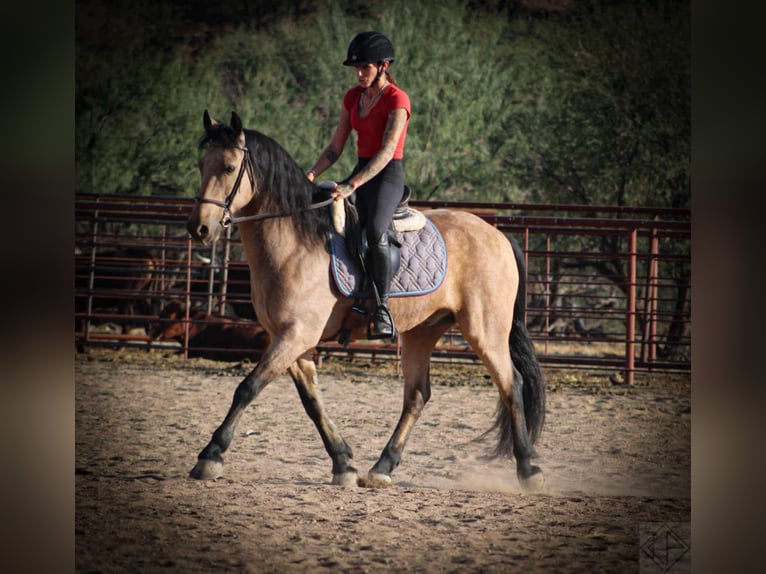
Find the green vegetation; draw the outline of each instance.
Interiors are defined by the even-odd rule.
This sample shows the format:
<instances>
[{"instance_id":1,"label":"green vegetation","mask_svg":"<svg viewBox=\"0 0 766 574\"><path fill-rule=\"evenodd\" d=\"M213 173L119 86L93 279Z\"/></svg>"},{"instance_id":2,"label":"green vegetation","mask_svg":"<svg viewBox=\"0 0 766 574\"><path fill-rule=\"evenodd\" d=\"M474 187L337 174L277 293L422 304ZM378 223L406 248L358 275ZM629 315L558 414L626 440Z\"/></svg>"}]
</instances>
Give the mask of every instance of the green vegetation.
<instances>
[{"instance_id":1,"label":"green vegetation","mask_svg":"<svg viewBox=\"0 0 766 574\"><path fill-rule=\"evenodd\" d=\"M78 192L193 196L198 185L196 142L201 134L203 110L227 122L232 109L239 113L247 126L274 137L307 169L331 138L344 91L355 83L352 70L341 65L349 41L358 30L377 29L389 35L398 50L392 71L397 81L411 96L413 111L407 146L406 176L418 199L435 199L690 207L690 4L675 1L531 0L512 2L413 2L406 0L364 3L336 0L284 2L270 13L257 2L224 7L215 3L138 1L122 9L119 2L91 0L77 4L76 109L76 188ZM340 179L349 173L355 156L352 141L342 159L322 177Z\"/></svg>"}]
</instances>

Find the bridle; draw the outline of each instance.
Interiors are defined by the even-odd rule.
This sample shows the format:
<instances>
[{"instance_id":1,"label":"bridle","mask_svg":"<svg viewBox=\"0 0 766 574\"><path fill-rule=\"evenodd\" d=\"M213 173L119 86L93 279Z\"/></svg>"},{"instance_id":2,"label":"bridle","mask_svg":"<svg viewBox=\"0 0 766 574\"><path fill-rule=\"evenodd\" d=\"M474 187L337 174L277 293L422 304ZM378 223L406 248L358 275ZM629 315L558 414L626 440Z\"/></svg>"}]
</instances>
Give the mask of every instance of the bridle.
<instances>
[{"instance_id":1,"label":"bridle","mask_svg":"<svg viewBox=\"0 0 766 574\"><path fill-rule=\"evenodd\" d=\"M249 216L235 217L231 214L230 207L240 187L243 175L246 171L250 180L251 188L255 186L254 168L251 155L247 147L233 146L237 149L243 151L243 156L237 177L231 190L224 201L199 196L195 198L198 203L209 203L223 208L223 214L220 222L223 228L227 228L231 225L246 221L264 220L265 219L281 217L288 217L292 215L291 213L272 213L258 214ZM328 199L317 203L312 203L302 211L320 208L331 204L334 200L332 197Z\"/></svg>"}]
</instances>

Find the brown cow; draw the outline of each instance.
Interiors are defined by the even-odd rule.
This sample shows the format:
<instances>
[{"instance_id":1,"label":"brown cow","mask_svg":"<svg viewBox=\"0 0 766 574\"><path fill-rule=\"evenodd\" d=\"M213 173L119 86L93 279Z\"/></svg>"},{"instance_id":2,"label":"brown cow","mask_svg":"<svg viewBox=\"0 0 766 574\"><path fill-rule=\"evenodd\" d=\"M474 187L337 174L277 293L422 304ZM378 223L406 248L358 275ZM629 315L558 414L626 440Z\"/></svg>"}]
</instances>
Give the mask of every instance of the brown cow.
<instances>
[{"instance_id":1,"label":"brown cow","mask_svg":"<svg viewBox=\"0 0 766 574\"><path fill-rule=\"evenodd\" d=\"M215 360L232 361L247 359L258 361L270 343L270 337L262 327L250 321L239 321L227 317L215 316L194 309L189 312L189 335L188 348L190 357L201 357ZM151 336L158 340L175 340L183 344L185 336L185 306L181 301L173 300L166 305L160 315L160 320L152 329Z\"/></svg>"}]
</instances>

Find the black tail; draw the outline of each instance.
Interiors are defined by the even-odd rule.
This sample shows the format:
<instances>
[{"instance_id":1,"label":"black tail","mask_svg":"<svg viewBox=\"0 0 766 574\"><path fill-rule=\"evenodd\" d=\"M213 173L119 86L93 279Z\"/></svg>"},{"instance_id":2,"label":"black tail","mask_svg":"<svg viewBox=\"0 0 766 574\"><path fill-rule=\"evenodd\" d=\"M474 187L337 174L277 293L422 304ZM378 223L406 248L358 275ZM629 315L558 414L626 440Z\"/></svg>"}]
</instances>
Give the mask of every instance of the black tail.
<instances>
[{"instance_id":1,"label":"black tail","mask_svg":"<svg viewBox=\"0 0 766 574\"><path fill-rule=\"evenodd\" d=\"M545 381L531 339L524 322L524 310L526 298L526 271L523 252L517 242L511 238L510 240L514 253L519 273L519 285L514 307L514 318L509 340L512 361L514 368L522 376L524 410L527 430L532 444L536 442L543 428L545 416ZM489 432L498 429L498 441L495 451L495 456L513 456L513 431L511 415L501 398L498 404L495 423Z\"/></svg>"}]
</instances>

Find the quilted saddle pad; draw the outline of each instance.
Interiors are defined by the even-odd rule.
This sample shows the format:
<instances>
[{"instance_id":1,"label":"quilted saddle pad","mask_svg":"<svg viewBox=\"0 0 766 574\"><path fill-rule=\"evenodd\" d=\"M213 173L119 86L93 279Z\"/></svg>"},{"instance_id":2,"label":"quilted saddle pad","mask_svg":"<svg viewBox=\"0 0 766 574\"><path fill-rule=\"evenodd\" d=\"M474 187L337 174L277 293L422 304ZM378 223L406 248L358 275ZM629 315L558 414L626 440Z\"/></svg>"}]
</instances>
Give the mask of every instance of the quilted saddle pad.
<instances>
[{"instance_id":1,"label":"quilted saddle pad","mask_svg":"<svg viewBox=\"0 0 766 574\"><path fill-rule=\"evenodd\" d=\"M425 225L421 230L397 233L397 238L401 245L401 263L392 280L390 297L426 295L440 286L446 273L447 263L446 247L442 235L431 221L427 220ZM334 233L330 234L331 262L331 274L340 293L347 297L367 296L371 294L360 293L360 288L363 283L362 272L350 256L345 244L345 239Z\"/></svg>"}]
</instances>

